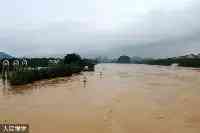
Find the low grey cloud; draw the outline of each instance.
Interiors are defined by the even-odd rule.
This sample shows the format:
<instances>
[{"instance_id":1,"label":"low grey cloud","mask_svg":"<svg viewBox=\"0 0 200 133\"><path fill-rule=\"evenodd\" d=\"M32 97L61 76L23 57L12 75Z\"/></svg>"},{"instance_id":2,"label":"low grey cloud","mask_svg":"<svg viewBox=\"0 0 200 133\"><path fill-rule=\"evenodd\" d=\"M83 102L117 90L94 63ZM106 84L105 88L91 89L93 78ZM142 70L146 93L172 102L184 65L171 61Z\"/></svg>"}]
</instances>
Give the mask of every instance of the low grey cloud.
<instances>
[{"instance_id":1,"label":"low grey cloud","mask_svg":"<svg viewBox=\"0 0 200 133\"><path fill-rule=\"evenodd\" d=\"M38 0L32 0L28 1L24 0L19 1L8 0L0 2L0 15L1 19L0 26L0 40L1 50L17 56L39 56L62 55L69 52L75 52L80 53L85 56L97 56L106 55L111 57L118 56L121 54L127 54L131 56L152 57L166 57L177 56L189 53L198 53L200 50L200 41L199 37L200 33L200 20L199 16L200 10L200 2L197 0L170 0L166 1L160 0L121 0L115 1L117 0L88 0L84 1L78 0L71 1L67 0L57 0L59 1L47 0L40 1Z\"/></svg>"}]
</instances>

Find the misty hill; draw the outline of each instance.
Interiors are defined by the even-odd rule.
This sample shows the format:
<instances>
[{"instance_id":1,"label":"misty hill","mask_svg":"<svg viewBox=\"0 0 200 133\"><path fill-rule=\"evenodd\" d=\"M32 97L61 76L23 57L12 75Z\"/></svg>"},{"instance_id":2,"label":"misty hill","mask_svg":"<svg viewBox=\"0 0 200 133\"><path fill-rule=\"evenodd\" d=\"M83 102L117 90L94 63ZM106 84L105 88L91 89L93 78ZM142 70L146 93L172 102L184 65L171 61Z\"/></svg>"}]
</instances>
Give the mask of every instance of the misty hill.
<instances>
[{"instance_id":1,"label":"misty hill","mask_svg":"<svg viewBox=\"0 0 200 133\"><path fill-rule=\"evenodd\" d=\"M176 57L180 56L185 55L188 53L199 53L200 49L200 45L197 43L183 43L179 44L175 43L174 42L169 40L170 41L162 42L158 42L146 44L142 44L134 45L130 44L120 45L119 46L117 45L111 48L104 51L98 51L92 52L92 51L89 53L100 55L104 55L108 57L119 57L119 56L124 54L129 56L131 57L136 56L144 58L165 58Z\"/></svg>"},{"instance_id":2,"label":"misty hill","mask_svg":"<svg viewBox=\"0 0 200 133\"><path fill-rule=\"evenodd\" d=\"M134 63L139 63L139 64L143 62L143 58L137 56L133 56L132 58L131 56L131 62Z\"/></svg>"},{"instance_id":3,"label":"misty hill","mask_svg":"<svg viewBox=\"0 0 200 133\"><path fill-rule=\"evenodd\" d=\"M14 58L12 56L4 52L0 52L0 60L3 59L7 58L6 59Z\"/></svg>"}]
</instances>

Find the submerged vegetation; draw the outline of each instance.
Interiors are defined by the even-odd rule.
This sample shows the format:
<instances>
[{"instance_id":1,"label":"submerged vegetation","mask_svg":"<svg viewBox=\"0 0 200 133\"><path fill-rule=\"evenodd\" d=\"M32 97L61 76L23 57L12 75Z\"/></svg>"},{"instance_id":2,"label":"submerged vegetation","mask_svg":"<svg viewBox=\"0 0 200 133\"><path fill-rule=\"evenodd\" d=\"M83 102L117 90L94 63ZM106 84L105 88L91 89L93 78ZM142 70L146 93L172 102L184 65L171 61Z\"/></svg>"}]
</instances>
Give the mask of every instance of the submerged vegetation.
<instances>
[{"instance_id":1,"label":"submerged vegetation","mask_svg":"<svg viewBox=\"0 0 200 133\"><path fill-rule=\"evenodd\" d=\"M10 73L10 77L9 80L12 85L17 85L31 83L31 82L43 79L48 79L58 77L71 76L73 74L81 72L82 70L81 66L74 65L70 64L71 65L59 65L51 67L38 69L32 69L18 70Z\"/></svg>"},{"instance_id":2,"label":"submerged vegetation","mask_svg":"<svg viewBox=\"0 0 200 133\"><path fill-rule=\"evenodd\" d=\"M75 54L69 54L65 56L64 59L50 60L49 59L47 64L47 58L41 58L41 60L38 58L31 61L31 59L28 59L29 63L28 62L29 65L25 68L21 68L19 67L18 69L10 71L8 75L8 80L9 80L11 85L21 85L33 82L34 81L40 80L43 79L48 79L58 77L71 76L72 74L76 74L81 72L82 70L83 72L86 65L88 69L86 70L91 71L93 71L96 63L96 61L89 59L82 59L79 55Z\"/></svg>"}]
</instances>

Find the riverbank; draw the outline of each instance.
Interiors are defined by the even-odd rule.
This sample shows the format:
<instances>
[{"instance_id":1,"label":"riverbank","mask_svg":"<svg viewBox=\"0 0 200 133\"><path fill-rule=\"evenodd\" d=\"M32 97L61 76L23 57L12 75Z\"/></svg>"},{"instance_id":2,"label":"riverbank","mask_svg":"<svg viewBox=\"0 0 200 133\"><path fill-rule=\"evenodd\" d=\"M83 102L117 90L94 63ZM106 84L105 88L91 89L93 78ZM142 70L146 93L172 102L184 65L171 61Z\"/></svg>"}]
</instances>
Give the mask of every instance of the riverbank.
<instances>
[{"instance_id":1,"label":"riverbank","mask_svg":"<svg viewBox=\"0 0 200 133\"><path fill-rule=\"evenodd\" d=\"M38 69L37 68L28 70L29 69L19 70L11 72L8 78L9 81L11 85L21 85L44 79L49 79L58 77L71 76L73 74L79 73L84 69L80 66L76 65L59 65L51 67L50 67Z\"/></svg>"},{"instance_id":2,"label":"riverbank","mask_svg":"<svg viewBox=\"0 0 200 133\"><path fill-rule=\"evenodd\" d=\"M154 65L158 65L169 66L175 64L178 66L187 67L200 68L200 59L198 58L168 58L166 59L145 59L140 63L143 64Z\"/></svg>"},{"instance_id":3,"label":"riverbank","mask_svg":"<svg viewBox=\"0 0 200 133\"><path fill-rule=\"evenodd\" d=\"M75 54L67 54L64 59L60 59L60 61L56 63L52 64L52 63L47 66L43 67L39 66L43 63L40 63L45 59L41 58L41 60L37 59L37 62L39 63L34 63L34 66L36 67L31 67L32 65L30 61L25 67L20 66L14 67L16 69L10 69L12 66L8 66L7 70L11 70L9 71L3 71L3 74L4 72L6 76L2 76L7 78L11 85L21 85L31 83L35 81L41 80L44 79L49 79L58 77L71 76L72 74L76 74L81 72L82 71L94 71L94 68L96 63L94 60L88 59L82 59L79 55Z\"/></svg>"}]
</instances>

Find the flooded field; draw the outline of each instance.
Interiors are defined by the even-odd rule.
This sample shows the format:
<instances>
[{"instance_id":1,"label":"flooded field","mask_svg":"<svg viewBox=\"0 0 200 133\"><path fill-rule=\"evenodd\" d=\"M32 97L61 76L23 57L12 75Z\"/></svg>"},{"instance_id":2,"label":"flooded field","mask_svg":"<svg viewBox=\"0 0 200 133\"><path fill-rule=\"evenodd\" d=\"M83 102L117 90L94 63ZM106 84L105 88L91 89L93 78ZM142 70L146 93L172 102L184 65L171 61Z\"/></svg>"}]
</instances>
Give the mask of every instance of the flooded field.
<instances>
[{"instance_id":1,"label":"flooded field","mask_svg":"<svg viewBox=\"0 0 200 133\"><path fill-rule=\"evenodd\" d=\"M96 68L95 72L87 72L80 75L75 75L72 77L60 78L49 80L45 80L22 86L12 87L8 85L4 86L1 82L0 91L0 117L1 123L7 122L16 123L29 123L31 133L200 133L200 70L189 68L178 68L159 66L138 65L130 64L98 64Z\"/></svg>"}]
</instances>

